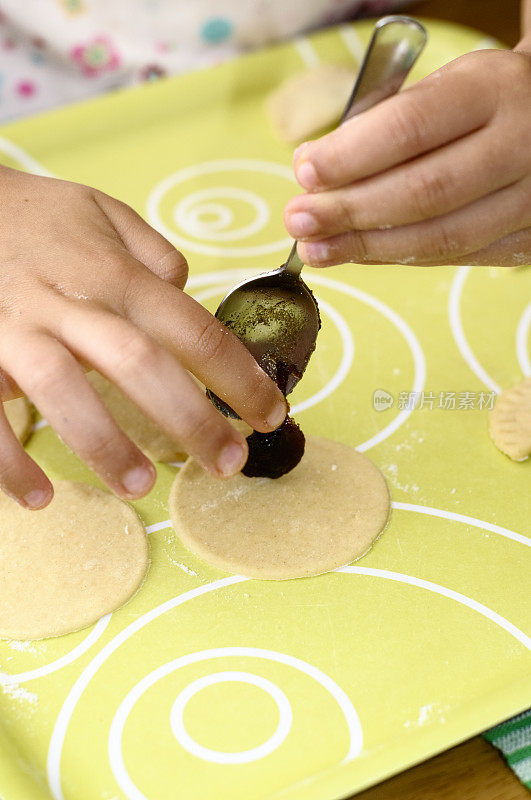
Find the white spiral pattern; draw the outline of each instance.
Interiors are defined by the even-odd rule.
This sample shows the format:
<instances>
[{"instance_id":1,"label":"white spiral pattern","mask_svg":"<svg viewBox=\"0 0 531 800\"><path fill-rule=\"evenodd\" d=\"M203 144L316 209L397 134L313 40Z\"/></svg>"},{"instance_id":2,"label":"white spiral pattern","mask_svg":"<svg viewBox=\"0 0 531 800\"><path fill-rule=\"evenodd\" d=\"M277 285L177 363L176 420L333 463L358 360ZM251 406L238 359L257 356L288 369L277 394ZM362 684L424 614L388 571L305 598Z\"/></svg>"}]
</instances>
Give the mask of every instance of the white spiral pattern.
<instances>
[{"instance_id":1,"label":"white spiral pattern","mask_svg":"<svg viewBox=\"0 0 531 800\"><path fill-rule=\"evenodd\" d=\"M264 199L254 192L231 186L220 186L196 191L189 195L174 208L174 220L179 227L200 239L205 239L215 241L228 241L246 238L261 230L269 220L270 214L269 208ZM250 224L235 229L225 230L233 221L234 216L231 209L219 202L215 203L202 201L214 199L225 200L226 198L240 200L250 205L255 210L255 217ZM205 220L205 215L213 215L215 220L209 221Z\"/></svg>"},{"instance_id":2,"label":"white spiral pattern","mask_svg":"<svg viewBox=\"0 0 531 800\"><path fill-rule=\"evenodd\" d=\"M173 243L186 250L212 256L249 257L287 250L293 241L287 237L260 244L229 246L219 243L245 239L263 230L270 220L270 209L265 199L256 192L236 186L223 184L198 190L188 194L175 205L171 215L176 228L172 228L162 219L161 206L167 194L182 184L202 176L229 173L232 181L235 173L264 174L277 177L296 186L292 169L280 163L250 159L223 159L192 165L170 175L157 184L148 197L146 209L149 222ZM254 219L246 225L236 229L230 228L233 218L233 213L226 200L243 202L254 211ZM214 219L206 219L207 215Z\"/></svg>"}]
</instances>

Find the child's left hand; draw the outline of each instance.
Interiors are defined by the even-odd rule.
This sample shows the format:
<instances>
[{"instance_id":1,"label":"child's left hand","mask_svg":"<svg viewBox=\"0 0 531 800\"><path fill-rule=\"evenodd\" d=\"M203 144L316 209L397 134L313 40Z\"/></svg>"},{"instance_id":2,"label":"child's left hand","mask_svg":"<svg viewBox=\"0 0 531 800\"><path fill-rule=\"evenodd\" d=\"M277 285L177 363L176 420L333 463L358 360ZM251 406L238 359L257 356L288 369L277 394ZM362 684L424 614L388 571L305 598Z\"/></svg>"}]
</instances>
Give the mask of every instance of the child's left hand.
<instances>
[{"instance_id":1,"label":"child's left hand","mask_svg":"<svg viewBox=\"0 0 531 800\"><path fill-rule=\"evenodd\" d=\"M320 267L351 261L361 263L400 263L417 265L466 264L510 266L531 263L531 52L485 50L474 52L457 59L400 94L385 101L314 142L305 143L295 152L295 170L298 182L310 193L294 197L285 209L285 224L290 234L299 240L298 253L307 265Z\"/></svg>"}]
</instances>

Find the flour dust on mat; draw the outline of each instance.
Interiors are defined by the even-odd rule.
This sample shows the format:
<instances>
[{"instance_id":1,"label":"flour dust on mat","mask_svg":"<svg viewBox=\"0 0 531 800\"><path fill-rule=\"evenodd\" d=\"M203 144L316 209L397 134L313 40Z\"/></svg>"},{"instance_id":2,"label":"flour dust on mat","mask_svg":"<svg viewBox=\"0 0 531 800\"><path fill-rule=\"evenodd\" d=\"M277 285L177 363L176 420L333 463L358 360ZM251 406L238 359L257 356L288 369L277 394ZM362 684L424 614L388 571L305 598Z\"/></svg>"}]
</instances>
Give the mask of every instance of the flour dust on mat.
<instances>
[{"instance_id":1,"label":"flour dust on mat","mask_svg":"<svg viewBox=\"0 0 531 800\"><path fill-rule=\"evenodd\" d=\"M149 564L149 549L144 526L134 510L127 504L108 492L93 486L66 481L54 482L55 495L50 505L39 511L26 510L4 494L0 494L0 518L2 522L0 545L0 637L21 640L46 638L76 631L92 624L104 615L117 609L129 600L144 580Z\"/></svg>"},{"instance_id":2,"label":"flour dust on mat","mask_svg":"<svg viewBox=\"0 0 531 800\"><path fill-rule=\"evenodd\" d=\"M489 416L489 429L490 435L496 447L513 460L518 461L526 460L531 454L531 376L522 382L502 392Z\"/></svg>"},{"instance_id":3,"label":"flour dust on mat","mask_svg":"<svg viewBox=\"0 0 531 800\"><path fill-rule=\"evenodd\" d=\"M32 418L33 417L30 402L24 397L20 397L3 403L4 412L6 413L7 419L15 435L20 442L24 443L28 437L31 430Z\"/></svg>"},{"instance_id":4,"label":"flour dust on mat","mask_svg":"<svg viewBox=\"0 0 531 800\"><path fill-rule=\"evenodd\" d=\"M150 459L164 462L185 460L187 454L183 451L182 447L172 439L155 423L140 410L137 405L116 386L100 374L96 372L90 372L87 377L104 402L107 408L117 423L122 429Z\"/></svg>"},{"instance_id":5,"label":"flour dust on mat","mask_svg":"<svg viewBox=\"0 0 531 800\"><path fill-rule=\"evenodd\" d=\"M384 476L371 461L347 445L316 437L308 437L304 458L293 470L276 480L265 478L248 478L239 474L227 480L218 480L205 473L192 459L188 460L174 481L170 497L170 514L175 531L187 548L205 561L223 570L257 578L277 580L319 575L349 563L367 552L386 525L390 510L390 495Z\"/></svg>"}]
</instances>

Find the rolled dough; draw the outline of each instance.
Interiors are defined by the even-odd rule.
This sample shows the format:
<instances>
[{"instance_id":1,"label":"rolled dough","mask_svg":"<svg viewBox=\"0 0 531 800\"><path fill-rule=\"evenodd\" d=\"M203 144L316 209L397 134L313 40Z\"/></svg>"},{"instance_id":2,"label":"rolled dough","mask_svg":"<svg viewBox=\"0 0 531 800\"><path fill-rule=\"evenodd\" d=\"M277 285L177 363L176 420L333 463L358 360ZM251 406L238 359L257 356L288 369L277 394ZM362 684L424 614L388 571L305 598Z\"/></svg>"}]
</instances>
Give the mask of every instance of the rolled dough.
<instances>
[{"instance_id":1,"label":"rolled dough","mask_svg":"<svg viewBox=\"0 0 531 800\"><path fill-rule=\"evenodd\" d=\"M352 90L355 74L351 66L329 63L322 63L301 72L283 82L268 98L267 108L270 121L279 138L288 143L296 143L316 134L339 120Z\"/></svg>"},{"instance_id":2,"label":"rolled dough","mask_svg":"<svg viewBox=\"0 0 531 800\"><path fill-rule=\"evenodd\" d=\"M0 637L24 640L51 637L75 631L92 624L102 616L117 609L130 599L142 583L149 565L149 550L144 526L133 509L113 495L97 487L66 481L54 482L55 496L50 506L38 511L27 511L5 495L0 493Z\"/></svg>"},{"instance_id":3,"label":"rolled dough","mask_svg":"<svg viewBox=\"0 0 531 800\"><path fill-rule=\"evenodd\" d=\"M513 460L518 461L526 460L531 454L531 376L522 382L502 392L489 415L489 429L490 435L496 447Z\"/></svg>"},{"instance_id":4,"label":"rolled dough","mask_svg":"<svg viewBox=\"0 0 531 800\"><path fill-rule=\"evenodd\" d=\"M174 529L186 547L205 561L223 570L251 577L276 580L317 575L347 564L365 554L387 524L390 510L390 496L384 476L371 461L347 445L316 437L308 437L304 458L292 471L276 480L265 478L247 478L239 474L227 480L218 480L208 475L192 459L188 460L174 481L170 497L170 513Z\"/></svg>"},{"instance_id":5,"label":"rolled dough","mask_svg":"<svg viewBox=\"0 0 531 800\"><path fill-rule=\"evenodd\" d=\"M157 425L148 417L124 394L113 384L100 374L96 372L87 373L87 378L101 397L109 411L117 423L122 429L150 459L163 462L183 460L187 457L181 446L172 439Z\"/></svg>"},{"instance_id":6,"label":"rolled dough","mask_svg":"<svg viewBox=\"0 0 531 800\"><path fill-rule=\"evenodd\" d=\"M32 418L31 406L27 398L23 397L7 401L3 403L3 407L9 422L16 436L22 444L25 442L31 430Z\"/></svg>"}]
</instances>

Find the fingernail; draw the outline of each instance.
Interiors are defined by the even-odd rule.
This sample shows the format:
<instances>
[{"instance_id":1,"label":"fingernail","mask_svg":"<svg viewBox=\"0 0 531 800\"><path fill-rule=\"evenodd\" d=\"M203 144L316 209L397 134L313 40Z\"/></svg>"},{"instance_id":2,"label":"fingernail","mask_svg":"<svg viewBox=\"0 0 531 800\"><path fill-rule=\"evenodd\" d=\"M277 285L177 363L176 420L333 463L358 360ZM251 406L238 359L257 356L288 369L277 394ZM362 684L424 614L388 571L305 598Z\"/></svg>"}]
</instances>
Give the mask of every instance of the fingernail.
<instances>
[{"instance_id":1,"label":"fingernail","mask_svg":"<svg viewBox=\"0 0 531 800\"><path fill-rule=\"evenodd\" d=\"M296 238L299 238L311 235L317 231L317 222L314 216L307 212L297 212L288 217L290 233Z\"/></svg>"},{"instance_id":2,"label":"fingernail","mask_svg":"<svg viewBox=\"0 0 531 800\"><path fill-rule=\"evenodd\" d=\"M153 468L149 469L144 466L140 466L131 469L125 473L122 479L122 484L127 493L134 495L141 495L149 490L153 482Z\"/></svg>"},{"instance_id":3,"label":"fingernail","mask_svg":"<svg viewBox=\"0 0 531 800\"><path fill-rule=\"evenodd\" d=\"M308 190L312 190L317 188L318 183L316 170L312 164L308 161L303 161L296 169L296 176L297 180L302 187Z\"/></svg>"},{"instance_id":4,"label":"fingernail","mask_svg":"<svg viewBox=\"0 0 531 800\"><path fill-rule=\"evenodd\" d=\"M307 147L308 143L309 142L302 142L294 151L293 156L293 160L294 164L295 164L305 148Z\"/></svg>"},{"instance_id":5,"label":"fingernail","mask_svg":"<svg viewBox=\"0 0 531 800\"><path fill-rule=\"evenodd\" d=\"M223 448L217 462L217 467L220 473L225 476L232 476L242 468L244 460L244 448L238 443L233 441Z\"/></svg>"},{"instance_id":6,"label":"fingernail","mask_svg":"<svg viewBox=\"0 0 531 800\"><path fill-rule=\"evenodd\" d=\"M275 429L279 427L284 421L286 417L287 413L287 406L286 402L281 402L276 405L268 416L266 421L269 427Z\"/></svg>"},{"instance_id":7,"label":"fingernail","mask_svg":"<svg viewBox=\"0 0 531 800\"><path fill-rule=\"evenodd\" d=\"M312 263L324 261L328 259L330 252L330 246L324 240L319 242L304 243L304 255L306 260Z\"/></svg>"},{"instance_id":8,"label":"fingernail","mask_svg":"<svg viewBox=\"0 0 531 800\"><path fill-rule=\"evenodd\" d=\"M38 509L45 505L49 501L50 497L50 492L47 490L35 489L30 491L24 496L23 501L26 506L31 509Z\"/></svg>"}]
</instances>

